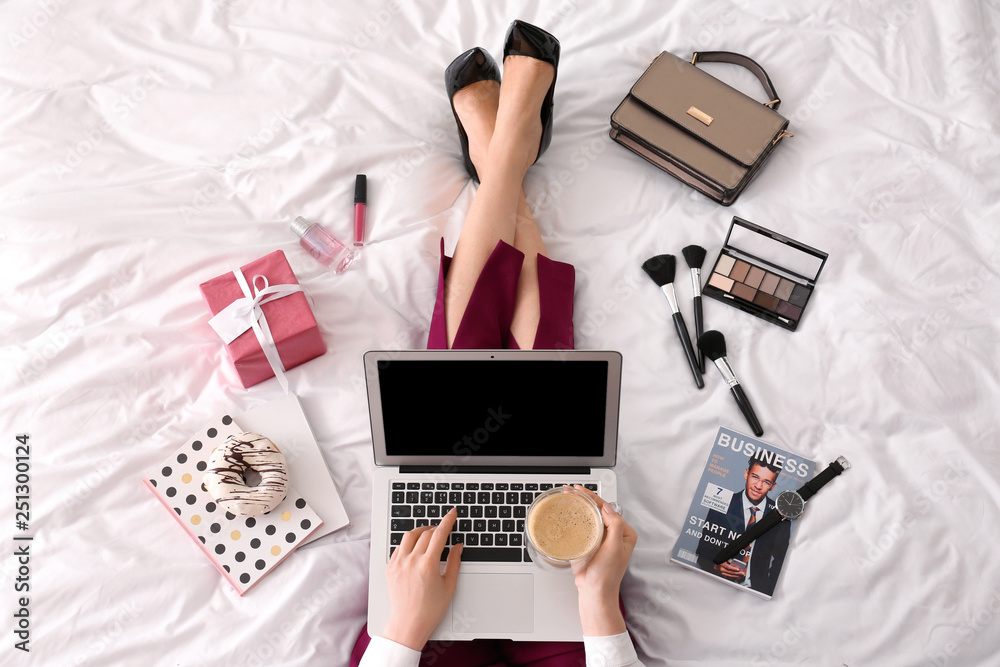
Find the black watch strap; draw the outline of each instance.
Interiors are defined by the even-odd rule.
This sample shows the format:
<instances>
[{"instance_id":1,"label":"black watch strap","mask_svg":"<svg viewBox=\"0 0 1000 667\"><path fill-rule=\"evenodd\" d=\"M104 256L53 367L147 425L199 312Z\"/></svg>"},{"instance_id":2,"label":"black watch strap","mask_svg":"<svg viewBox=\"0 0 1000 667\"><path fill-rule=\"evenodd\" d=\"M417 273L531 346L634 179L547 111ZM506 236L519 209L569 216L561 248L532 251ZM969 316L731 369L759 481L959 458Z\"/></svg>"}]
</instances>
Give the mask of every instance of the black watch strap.
<instances>
[{"instance_id":1,"label":"black watch strap","mask_svg":"<svg viewBox=\"0 0 1000 667\"><path fill-rule=\"evenodd\" d=\"M799 489L799 493L804 500L808 500L826 484L834 478L842 473L849 465L846 466L841 463L842 458L829 464L826 469ZM846 464L846 458L842 460Z\"/></svg>"},{"instance_id":2,"label":"black watch strap","mask_svg":"<svg viewBox=\"0 0 1000 667\"><path fill-rule=\"evenodd\" d=\"M729 544L729 546L719 551L712 561L718 565L738 555L740 551L748 546L755 540L779 523L782 519L781 515L774 508L752 525L738 538Z\"/></svg>"}]
</instances>

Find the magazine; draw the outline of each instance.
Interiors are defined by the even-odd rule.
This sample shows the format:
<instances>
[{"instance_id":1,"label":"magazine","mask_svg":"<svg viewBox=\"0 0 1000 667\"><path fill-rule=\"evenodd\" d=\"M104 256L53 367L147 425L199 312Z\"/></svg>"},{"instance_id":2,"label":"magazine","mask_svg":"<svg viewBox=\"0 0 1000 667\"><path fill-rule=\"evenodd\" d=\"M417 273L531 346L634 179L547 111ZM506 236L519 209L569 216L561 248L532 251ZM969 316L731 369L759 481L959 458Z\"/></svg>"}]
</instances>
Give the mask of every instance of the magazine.
<instances>
[{"instance_id":1,"label":"magazine","mask_svg":"<svg viewBox=\"0 0 1000 667\"><path fill-rule=\"evenodd\" d=\"M771 598L786 556L794 521L782 521L733 558L720 565L713 564L714 556L742 534L748 525L773 509L776 497L784 490L797 490L814 476L815 465L813 461L755 438L720 426L680 534L673 550L671 560L684 566L712 576L720 581L767 599Z\"/></svg>"}]
</instances>

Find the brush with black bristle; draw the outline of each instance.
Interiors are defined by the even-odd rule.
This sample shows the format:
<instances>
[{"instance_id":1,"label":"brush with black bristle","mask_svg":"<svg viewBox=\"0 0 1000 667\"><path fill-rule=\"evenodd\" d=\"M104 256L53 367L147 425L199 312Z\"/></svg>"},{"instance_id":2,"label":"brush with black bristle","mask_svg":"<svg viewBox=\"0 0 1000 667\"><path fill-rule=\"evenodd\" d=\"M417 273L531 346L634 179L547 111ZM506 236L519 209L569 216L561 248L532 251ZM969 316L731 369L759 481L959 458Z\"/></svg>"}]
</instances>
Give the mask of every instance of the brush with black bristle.
<instances>
[{"instance_id":1,"label":"brush with black bristle","mask_svg":"<svg viewBox=\"0 0 1000 667\"><path fill-rule=\"evenodd\" d=\"M723 334L719 331L711 330L701 335L698 340L698 345L701 351L714 362L731 388L732 393L739 407L743 413L755 435L759 437L763 435L763 430L746 395L726 357L726 342Z\"/></svg>"},{"instance_id":2,"label":"brush with black bristle","mask_svg":"<svg viewBox=\"0 0 1000 667\"><path fill-rule=\"evenodd\" d=\"M703 247L696 245L690 245L683 248L682 253L690 269L693 290L694 308L694 318L696 334L695 340L699 339L703 332L703 318L701 272L701 268L707 252ZM696 359L700 373L705 373L705 363L704 356L699 350Z\"/></svg>"},{"instance_id":3,"label":"brush with black bristle","mask_svg":"<svg viewBox=\"0 0 1000 667\"><path fill-rule=\"evenodd\" d=\"M679 309L673 283L675 272L676 261L674 256L669 254L655 256L645 261L641 267L662 290L670 304L677 333L683 347L697 387L700 389L704 387L704 382L698 368L695 358L695 353L682 315Z\"/></svg>"}]
</instances>

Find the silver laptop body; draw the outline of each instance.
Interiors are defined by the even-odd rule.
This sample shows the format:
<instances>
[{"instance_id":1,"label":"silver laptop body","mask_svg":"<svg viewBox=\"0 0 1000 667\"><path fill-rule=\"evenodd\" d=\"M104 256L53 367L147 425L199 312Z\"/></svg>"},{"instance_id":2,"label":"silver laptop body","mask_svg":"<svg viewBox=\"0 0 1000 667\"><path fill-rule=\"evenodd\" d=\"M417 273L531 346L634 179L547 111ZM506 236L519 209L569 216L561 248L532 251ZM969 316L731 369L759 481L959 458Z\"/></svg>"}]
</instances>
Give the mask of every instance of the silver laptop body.
<instances>
[{"instance_id":1,"label":"silver laptop body","mask_svg":"<svg viewBox=\"0 0 1000 667\"><path fill-rule=\"evenodd\" d=\"M617 501L616 478L612 469L616 456L622 357L617 351L448 350L444 351L370 351L364 357L376 469L373 484L368 630L372 636L381 634L391 612L385 574L390 555L404 530L437 517L453 504L461 509L455 530L466 544L453 603L432 635L433 640L470 640L476 638L507 638L522 641L580 641L582 636L572 572L545 572L524 558L522 508L463 502L472 499L525 501L550 485L584 483L608 501ZM458 529L500 526L499 532ZM501 554L501 562L479 560ZM483 509L488 516L467 516Z\"/></svg>"}]
</instances>

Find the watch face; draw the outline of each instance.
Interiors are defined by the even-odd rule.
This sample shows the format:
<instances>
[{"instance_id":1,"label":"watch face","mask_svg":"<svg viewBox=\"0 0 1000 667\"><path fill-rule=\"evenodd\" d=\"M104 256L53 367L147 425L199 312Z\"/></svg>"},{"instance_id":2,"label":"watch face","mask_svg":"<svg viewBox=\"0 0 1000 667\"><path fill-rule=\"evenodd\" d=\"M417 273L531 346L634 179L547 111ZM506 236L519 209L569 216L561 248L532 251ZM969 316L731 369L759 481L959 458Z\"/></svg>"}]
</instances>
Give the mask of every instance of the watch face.
<instances>
[{"instance_id":1,"label":"watch face","mask_svg":"<svg viewBox=\"0 0 1000 667\"><path fill-rule=\"evenodd\" d=\"M779 494L776 499L776 509L785 519L796 519L803 513L805 502L802 498L796 491L786 490Z\"/></svg>"}]
</instances>

